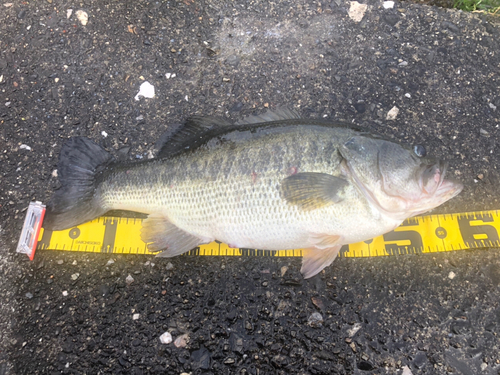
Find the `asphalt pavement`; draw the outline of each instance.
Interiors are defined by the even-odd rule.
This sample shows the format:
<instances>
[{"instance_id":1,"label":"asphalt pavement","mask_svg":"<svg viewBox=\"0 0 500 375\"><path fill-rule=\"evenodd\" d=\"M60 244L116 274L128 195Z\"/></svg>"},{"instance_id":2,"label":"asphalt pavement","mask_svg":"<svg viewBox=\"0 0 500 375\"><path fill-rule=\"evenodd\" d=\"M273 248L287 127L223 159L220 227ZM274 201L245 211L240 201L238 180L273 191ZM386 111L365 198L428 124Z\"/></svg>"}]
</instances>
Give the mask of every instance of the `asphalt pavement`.
<instances>
[{"instance_id":1,"label":"asphalt pavement","mask_svg":"<svg viewBox=\"0 0 500 375\"><path fill-rule=\"evenodd\" d=\"M317 276L305 281L300 274L300 259L265 257L182 257L162 259L149 256L38 251L33 262L15 251L27 206L33 200L47 202L59 182L54 172L62 144L70 136L87 136L118 156L139 160L154 156L156 142L166 129L192 115L210 115L234 120L271 108L292 107L305 117L348 121L403 142L425 145L429 153L450 162L449 174L465 184L462 194L435 210L434 214L499 209L500 23L481 14L441 9L412 3L328 1L121 1L49 1L1 3L0 9L0 374L384 374L498 374L500 370L500 253L497 249L357 259L340 258ZM136 96L146 80L155 88L153 98ZM168 331L175 342L162 343L159 337Z\"/></svg>"}]
</instances>

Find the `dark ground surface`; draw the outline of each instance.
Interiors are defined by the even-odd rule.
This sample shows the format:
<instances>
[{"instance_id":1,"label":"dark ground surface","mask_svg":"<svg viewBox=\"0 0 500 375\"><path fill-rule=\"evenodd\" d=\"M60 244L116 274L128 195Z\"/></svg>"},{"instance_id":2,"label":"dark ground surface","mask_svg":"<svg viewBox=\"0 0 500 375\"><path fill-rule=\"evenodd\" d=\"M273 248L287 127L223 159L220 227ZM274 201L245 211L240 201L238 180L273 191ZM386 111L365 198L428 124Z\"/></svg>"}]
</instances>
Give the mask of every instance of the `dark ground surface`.
<instances>
[{"instance_id":1,"label":"dark ground surface","mask_svg":"<svg viewBox=\"0 0 500 375\"><path fill-rule=\"evenodd\" d=\"M402 374L406 365L413 374L497 374L500 370L500 260L498 250L362 259L339 259L317 277L304 281L299 274L300 259L242 258L175 258L170 260L148 257L38 252L34 262L14 253L27 205L32 199L47 202L58 182L52 175L62 143L70 136L86 135L113 151L130 146L130 158L146 157L166 127L195 114L215 115L237 119L256 110L288 105L307 116L347 120L405 141L425 144L431 153L451 161L451 174L465 183L463 194L434 212L458 212L500 208L499 198L500 28L477 15L407 3L396 3L395 9L384 9L380 1L370 1L362 22L356 23L348 15L349 3L342 0L327 2L210 1L128 2L52 1L1 3L0 8L0 203L1 245L0 374L92 374L201 373L228 374ZM169 330L175 338L187 332L190 338L185 348L160 343L159 336ZM156 98L133 100L143 79L156 86ZM75 17L80 8L90 15L85 27ZM401 110L395 121L384 120L393 105ZM308 322L314 312L322 315L323 323L315 325ZM130 274L135 280L129 286L124 279Z\"/></svg>"}]
</instances>

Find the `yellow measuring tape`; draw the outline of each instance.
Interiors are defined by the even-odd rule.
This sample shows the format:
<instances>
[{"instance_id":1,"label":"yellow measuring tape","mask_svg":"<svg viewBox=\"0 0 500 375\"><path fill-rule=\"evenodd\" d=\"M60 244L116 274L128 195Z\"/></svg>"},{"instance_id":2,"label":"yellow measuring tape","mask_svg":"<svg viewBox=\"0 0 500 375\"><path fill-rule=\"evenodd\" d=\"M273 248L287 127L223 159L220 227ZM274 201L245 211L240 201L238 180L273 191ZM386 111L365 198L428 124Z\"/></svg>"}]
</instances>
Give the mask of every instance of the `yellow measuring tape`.
<instances>
[{"instance_id":1,"label":"yellow measuring tape","mask_svg":"<svg viewBox=\"0 0 500 375\"><path fill-rule=\"evenodd\" d=\"M350 257L365 257L438 252L479 248L500 247L500 210L422 216L409 219L393 231L370 240L343 246L339 256ZM101 217L92 221L64 231L39 231L36 249L41 249L104 253L135 254L150 254L140 236L143 219L118 217ZM194 249L186 254L205 256L261 256L298 257L302 256L302 249L273 251L252 249L231 248L224 243L213 242Z\"/></svg>"}]
</instances>

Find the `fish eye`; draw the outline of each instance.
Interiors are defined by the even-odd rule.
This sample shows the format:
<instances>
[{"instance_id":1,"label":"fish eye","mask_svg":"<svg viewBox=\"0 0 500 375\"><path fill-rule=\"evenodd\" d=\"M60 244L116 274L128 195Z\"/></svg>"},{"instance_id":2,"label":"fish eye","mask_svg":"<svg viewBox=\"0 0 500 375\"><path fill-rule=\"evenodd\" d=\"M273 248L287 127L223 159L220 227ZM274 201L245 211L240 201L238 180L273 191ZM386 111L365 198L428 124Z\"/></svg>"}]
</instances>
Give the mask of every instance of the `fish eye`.
<instances>
[{"instance_id":1,"label":"fish eye","mask_svg":"<svg viewBox=\"0 0 500 375\"><path fill-rule=\"evenodd\" d=\"M425 157L427 153L425 147L421 145L415 145L413 148L413 150L416 156L420 157L418 158Z\"/></svg>"}]
</instances>

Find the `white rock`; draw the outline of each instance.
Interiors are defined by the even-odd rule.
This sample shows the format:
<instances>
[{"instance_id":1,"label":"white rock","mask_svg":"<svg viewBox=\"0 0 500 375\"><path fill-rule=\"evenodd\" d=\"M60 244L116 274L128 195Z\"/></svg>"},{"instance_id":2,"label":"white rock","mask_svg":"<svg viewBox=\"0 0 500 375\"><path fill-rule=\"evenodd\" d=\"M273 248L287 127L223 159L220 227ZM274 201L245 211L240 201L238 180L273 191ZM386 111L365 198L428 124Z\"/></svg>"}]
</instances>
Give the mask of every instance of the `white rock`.
<instances>
[{"instance_id":1,"label":"white rock","mask_svg":"<svg viewBox=\"0 0 500 375\"><path fill-rule=\"evenodd\" d=\"M362 19L367 9L367 4L362 4L356 1L350 1L350 8L348 14L351 19L355 22L360 22Z\"/></svg>"},{"instance_id":2,"label":"white rock","mask_svg":"<svg viewBox=\"0 0 500 375\"><path fill-rule=\"evenodd\" d=\"M75 14L76 14L76 16L79 21L83 26L87 25L88 21L88 13L82 10L77 10Z\"/></svg>"},{"instance_id":3,"label":"white rock","mask_svg":"<svg viewBox=\"0 0 500 375\"><path fill-rule=\"evenodd\" d=\"M386 9L392 9L394 7L395 3L394 1L384 1L383 4L383 8Z\"/></svg>"},{"instance_id":4,"label":"white rock","mask_svg":"<svg viewBox=\"0 0 500 375\"><path fill-rule=\"evenodd\" d=\"M76 274L72 274L71 277L72 280L77 280L79 277L80 276L79 273L74 273Z\"/></svg>"},{"instance_id":5,"label":"white rock","mask_svg":"<svg viewBox=\"0 0 500 375\"><path fill-rule=\"evenodd\" d=\"M160 337L160 342L163 344L167 344L171 343L173 339L172 338L172 334L171 336L170 332L164 332Z\"/></svg>"},{"instance_id":6,"label":"white rock","mask_svg":"<svg viewBox=\"0 0 500 375\"><path fill-rule=\"evenodd\" d=\"M363 326L359 323L355 323L353 327L347 331L349 337L353 337L361 328Z\"/></svg>"},{"instance_id":7,"label":"white rock","mask_svg":"<svg viewBox=\"0 0 500 375\"><path fill-rule=\"evenodd\" d=\"M108 135L108 133L104 131L102 131L101 134L105 139Z\"/></svg>"},{"instance_id":8,"label":"white rock","mask_svg":"<svg viewBox=\"0 0 500 375\"><path fill-rule=\"evenodd\" d=\"M449 275L448 273L448 278L452 280L456 277L456 274L452 271L450 271Z\"/></svg>"},{"instance_id":9,"label":"white rock","mask_svg":"<svg viewBox=\"0 0 500 375\"><path fill-rule=\"evenodd\" d=\"M395 105L387 114L386 119L389 120L395 120L398 114L399 114L399 110Z\"/></svg>"},{"instance_id":10,"label":"white rock","mask_svg":"<svg viewBox=\"0 0 500 375\"><path fill-rule=\"evenodd\" d=\"M112 259L108 260L108 261L106 265L107 266L108 266L115 263L116 262Z\"/></svg>"},{"instance_id":11,"label":"white rock","mask_svg":"<svg viewBox=\"0 0 500 375\"><path fill-rule=\"evenodd\" d=\"M64 297L68 296L68 292L67 291L63 291L62 294Z\"/></svg>"},{"instance_id":12,"label":"white rock","mask_svg":"<svg viewBox=\"0 0 500 375\"><path fill-rule=\"evenodd\" d=\"M71 16L73 12L73 9L67 9L67 13L66 14L68 20Z\"/></svg>"},{"instance_id":13,"label":"white rock","mask_svg":"<svg viewBox=\"0 0 500 375\"><path fill-rule=\"evenodd\" d=\"M21 144L20 147L20 149L27 149L25 150L31 151L31 147L25 144Z\"/></svg>"},{"instance_id":14,"label":"white rock","mask_svg":"<svg viewBox=\"0 0 500 375\"><path fill-rule=\"evenodd\" d=\"M134 320L138 320L140 318L140 314L139 313L135 313L135 315L134 313L132 319Z\"/></svg>"},{"instance_id":15,"label":"white rock","mask_svg":"<svg viewBox=\"0 0 500 375\"><path fill-rule=\"evenodd\" d=\"M405 96L407 98L411 98L411 94L410 93L406 93Z\"/></svg>"},{"instance_id":16,"label":"white rock","mask_svg":"<svg viewBox=\"0 0 500 375\"><path fill-rule=\"evenodd\" d=\"M403 370L402 375L413 375L409 367L407 366L405 366L401 369Z\"/></svg>"},{"instance_id":17,"label":"white rock","mask_svg":"<svg viewBox=\"0 0 500 375\"><path fill-rule=\"evenodd\" d=\"M170 79L172 75L171 73L166 73L165 76L167 79Z\"/></svg>"},{"instance_id":18,"label":"white rock","mask_svg":"<svg viewBox=\"0 0 500 375\"><path fill-rule=\"evenodd\" d=\"M58 176L58 172L56 168L54 171L53 169L52 176L52 177L57 178Z\"/></svg>"},{"instance_id":19,"label":"white rock","mask_svg":"<svg viewBox=\"0 0 500 375\"><path fill-rule=\"evenodd\" d=\"M155 96L155 90L153 85L152 85L147 81L146 81L141 84L140 89L138 93L135 97L135 100L139 100L141 98L139 97L152 98Z\"/></svg>"}]
</instances>

